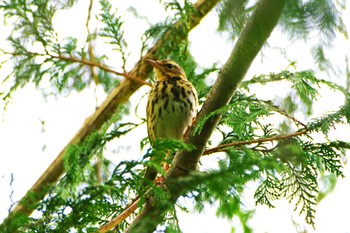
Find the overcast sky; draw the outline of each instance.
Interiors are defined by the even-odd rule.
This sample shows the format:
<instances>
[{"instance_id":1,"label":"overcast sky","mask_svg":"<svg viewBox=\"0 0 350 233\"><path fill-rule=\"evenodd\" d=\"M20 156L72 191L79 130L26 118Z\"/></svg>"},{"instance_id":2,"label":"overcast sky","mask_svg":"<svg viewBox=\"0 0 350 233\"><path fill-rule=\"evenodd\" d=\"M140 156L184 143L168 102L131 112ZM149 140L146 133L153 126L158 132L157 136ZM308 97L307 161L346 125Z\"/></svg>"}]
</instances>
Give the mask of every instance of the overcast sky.
<instances>
[{"instance_id":1,"label":"overcast sky","mask_svg":"<svg viewBox=\"0 0 350 233\"><path fill-rule=\"evenodd\" d=\"M65 97L59 97L49 96L44 99L41 92L36 89L32 83L16 92L4 112L5 103L0 101L0 115L2 119L0 127L0 220L6 217L11 202L19 200L45 170L81 126L86 118L94 112L96 107L96 97L99 104L104 100L106 95L101 88L92 86L79 93L73 92ZM270 47L264 49L263 56L259 55L256 59L247 76L264 73L277 72L286 68L291 61L297 61L297 70L310 69L316 69L315 65L307 51L307 45L303 42L291 43L276 30L269 40ZM350 207L350 173L348 165L344 172L346 177L339 180L335 191L319 204L317 211L316 224L316 230L307 227L308 232L350 232L348 219ZM214 10L203 20L201 24L190 33L191 44L190 48L198 63L203 66L209 66L214 62L223 64L232 48L233 44L216 32L217 18ZM149 23L161 22L166 15L158 1L148 0L134 1L120 1L119 11L125 16L125 25L129 48L139 51L139 39L144 30L149 26L147 22L140 23L132 14L125 11L129 4L137 8L140 14L148 17ZM297 232L290 219L302 224L304 219L293 212L294 207L283 200L276 202L277 208L271 209L261 206L256 209L256 214L251 223L257 232ZM71 36L80 38L83 42L86 35L85 23L88 0L75 6L71 11L58 13L54 20L56 29L61 37ZM218 226L222 227L222 232L229 232L230 226L237 225L238 220L227 221L216 217L212 208L208 207L204 214L180 215L180 223L184 232L192 232L194 226L197 232L215 232ZM325 90L315 107L315 116L319 116L333 110L337 109L343 102L342 96ZM349 42L339 37L327 54L329 59L336 64L340 70L345 68L344 57L350 53ZM125 138L120 141L121 145L109 145L110 149L123 152L129 150L128 154L136 159L142 156L137 145L131 143L129 139ZM254 183L244 195L244 205L249 209L254 209ZM338 126L332 134L345 140L349 141L349 127ZM277 92L285 93L287 87L270 90L263 89L263 93L256 93L263 98L274 98ZM137 141L146 135L145 124L133 134L133 141ZM5 45L4 40L10 31L11 26L7 25L0 34L0 48ZM132 96L131 103L137 103L142 95L150 89L144 86L139 92ZM97 50L113 58L116 54L110 51L106 45L98 45ZM278 51L273 48L277 46L285 48L290 60L283 59ZM128 68L132 68L140 54L130 54L128 61ZM8 64L0 69L0 82L12 67ZM203 160L203 164L208 166L221 155L214 155ZM338 77L333 78L340 83L346 83ZM115 154L107 154L108 158L113 160ZM0 92L4 91L8 86L0 86ZM144 111L139 110L140 117L144 117ZM0 14L0 25L3 25L3 18ZM48 84L43 83L42 88L49 88ZM14 179L11 186L10 182L12 175ZM140 110L144 106L144 98ZM344 22L350 22L348 17ZM116 64L116 70L121 69ZM109 61L113 67L113 60Z\"/></svg>"}]
</instances>

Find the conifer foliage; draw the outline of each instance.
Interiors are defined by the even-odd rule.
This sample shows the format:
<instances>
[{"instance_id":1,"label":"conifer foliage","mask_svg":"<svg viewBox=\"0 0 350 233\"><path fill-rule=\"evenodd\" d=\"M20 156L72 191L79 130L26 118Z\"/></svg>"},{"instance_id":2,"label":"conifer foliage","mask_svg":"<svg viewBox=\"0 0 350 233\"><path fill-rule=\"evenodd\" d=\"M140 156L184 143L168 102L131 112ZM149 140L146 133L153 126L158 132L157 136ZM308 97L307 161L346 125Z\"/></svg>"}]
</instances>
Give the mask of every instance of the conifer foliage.
<instances>
[{"instance_id":1,"label":"conifer foliage","mask_svg":"<svg viewBox=\"0 0 350 233\"><path fill-rule=\"evenodd\" d=\"M138 45L139 50L131 50L127 38L128 30L140 30L128 24L129 14L141 22L147 22L147 16L140 14L137 7L130 5L123 13L119 8L118 3L106 0L90 1L85 28L87 33L85 42L72 37L63 38L55 30L53 20L57 12L69 11L78 1L39 1L5 0L0 3L0 9L8 21L13 23L12 33L7 37L7 47L0 47L1 62L13 64L13 70L1 81L12 84L0 96L4 102L10 101L13 94L29 83L35 83L38 91L43 91L41 85L50 85L50 90L44 90L44 95L66 95L74 91L80 92L93 85L100 85L109 96L93 116L86 120L84 136L79 132L63 150L63 157L58 157L59 165L53 163L49 179L29 191L0 226L0 232L138 232L139 226L145 226L149 233L156 229L168 232L181 232L177 212L193 208L199 212L203 211L206 203L216 204L218 214L229 219L237 216L246 232L252 231L249 221L254 211L245 209L243 195L247 188L255 188L254 198L257 205L275 206L275 200L287 199L310 225L314 225L316 208L320 198L319 183L325 177L343 177L344 158L350 147L350 141L343 141L328 134L339 126L350 125L350 96L348 88L338 84L332 78L319 77L321 71L336 74L332 64L324 55L324 50L331 45L337 34L348 36L342 18L345 1L318 0L302 1L282 1L280 12L276 14L277 27L292 41L304 40L312 33L319 34L319 41L309 48L317 67L311 67L307 70L296 70L293 62L284 70L263 74L255 70L256 76L244 78L245 72L226 77L222 66L212 61L212 65L207 67L200 66L191 52L190 31L211 11L218 11L218 30L238 45L248 44L254 49L234 48L224 67L234 66L233 61L240 60L240 66L249 68L259 48L256 44L266 42L259 37L265 32L250 32L249 27L255 27L254 17L258 17L267 10L279 11L271 5L271 0L250 1L242 0L200 0L196 2L172 0L159 2L168 16L139 34ZM138 116L138 103L130 103L127 99L143 85L152 85L151 68L144 63L144 58L172 59L180 64L197 90L200 102L203 107L185 142L170 140L158 140L151 150L146 134L143 140L133 142L140 152L139 159L114 160L106 159L105 154L119 154L110 150L110 145L119 144L119 139L130 137L134 131L145 125L145 119ZM207 130L208 122L218 121L209 133L209 138L199 156L212 156L218 153L222 154L215 169L208 169L199 163L197 170L177 171L175 165L166 173L162 167L163 161L171 164L182 160L181 152L197 154L201 144L191 143L191 138ZM325 88L344 96L344 102L337 111L313 115L314 106ZM145 166L153 166L166 180L161 184L144 180L143 175ZM212 85L209 79L221 75L232 80L232 93L224 93L219 84ZM206 102L219 93L228 97L228 104L208 110ZM279 85L288 87L288 91L277 97L265 99L256 90L266 92ZM133 203L137 203L130 216L117 224L111 224L111 220L119 217ZM94 49L99 42L114 52L112 57ZM180 196L192 201L193 205L187 205L177 200ZM167 150L172 151L175 156L162 161ZM92 30L89 25L94 19L97 26ZM274 23L266 22L273 30ZM287 52L280 55L289 57ZM149 160L151 156L159 159Z\"/></svg>"}]
</instances>

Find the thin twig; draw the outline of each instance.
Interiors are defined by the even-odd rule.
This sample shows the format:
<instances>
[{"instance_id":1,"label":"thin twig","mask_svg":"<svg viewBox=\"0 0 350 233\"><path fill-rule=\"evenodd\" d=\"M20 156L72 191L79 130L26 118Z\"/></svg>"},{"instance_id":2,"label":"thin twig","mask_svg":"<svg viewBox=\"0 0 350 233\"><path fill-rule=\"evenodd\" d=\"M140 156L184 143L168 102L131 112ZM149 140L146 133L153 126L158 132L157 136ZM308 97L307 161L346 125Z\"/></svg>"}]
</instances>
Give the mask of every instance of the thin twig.
<instances>
[{"instance_id":1,"label":"thin twig","mask_svg":"<svg viewBox=\"0 0 350 233\"><path fill-rule=\"evenodd\" d=\"M90 58L90 59L92 63L96 63L95 60L96 60L95 57L93 49L93 42L91 41L89 41L88 46L88 51ZM91 67L90 71L91 69L91 74L96 86L100 83L98 76L95 71L94 68L96 66L89 66Z\"/></svg>"},{"instance_id":2,"label":"thin twig","mask_svg":"<svg viewBox=\"0 0 350 233\"><path fill-rule=\"evenodd\" d=\"M297 125L299 125L303 127L304 128L308 127L302 122L297 119L293 116L289 114L285 111L281 109L277 106L271 104L270 101L266 101L257 99L253 99L254 102L262 102L269 106L267 107L272 107L274 111L285 117L290 119L291 120Z\"/></svg>"},{"instance_id":3,"label":"thin twig","mask_svg":"<svg viewBox=\"0 0 350 233\"><path fill-rule=\"evenodd\" d=\"M271 137L265 138L256 139L247 141L241 141L224 144L217 146L213 148L208 149L204 151L203 155L208 155L214 153L225 151L226 149L230 147L234 147L239 146L252 144L257 143L261 143L270 141L274 141L283 139L290 138L302 135L309 131L306 128L299 131L289 134L279 135Z\"/></svg>"},{"instance_id":4,"label":"thin twig","mask_svg":"<svg viewBox=\"0 0 350 233\"><path fill-rule=\"evenodd\" d=\"M93 80L95 84L94 90L94 94L95 98L96 108L98 107L98 103L97 92L97 87L100 82L98 76L95 71L95 67L94 66L90 66L91 74ZM88 11L88 14L86 22L86 28L89 38L91 34L91 32L89 26L90 22L93 4L93 0L90 0ZM96 60L93 49L93 39L90 39L88 42L88 51L90 59L94 64ZM95 164L98 166L99 164L100 163Z\"/></svg>"},{"instance_id":5,"label":"thin twig","mask_svg":"<svg viewBox=\"0 0 350 233\"><path fill-rule=\"evenodd\" d=\"M101 227L100 227L98 232L103 233L108 231L112 229L118 225L124 220L132 214L138 207L139 201L140 203L140 199L139 197L133 201L121 214L114 218L110 221Z\"/></svg>"},{"instance_id":6,"label":"thin twig","mask_svg":"<svg viewBox=\"0 0 350 233\"><path fill-rule=\"evenodd\" d=\"M93 0L90 0L88 11L88 14L86 22L86 26L88 34L90 35L89 23L90 23L92 8L93 4Z\"/></svg>"},{"instance_id":7,"label":"thin twig","mask_svg":"<svg viewBox=\"0 0 350 233\"><path fill-rule=\"evenodd\" d=\"M295 124L300 125L304 128L307 128L307 126L302 122L297 119L293 116L292 116L285 111L281 109L280 110L277 106L273 106L274 110L278 113L288 118L294 122Z\"/></svg>"},{"instance_id":8,"label":"thin twig","mask_svg":"<svg viewBox=\"0 0 350 233\"><path fill-rule=\"evenodd\" d=\"M51 58L63 60L78 63L84 64L84 65L96 67L102 70L112 73L116 75L122 76L128 79L138 82L138 83L152 87L152 84L141 79L128 74L129 73L124 73L116 71L110 68L99 63L96 63L89 60L81 59L73 57L68 57L60 55L47 54L43 54L34 52L27 51L26 53L30 55L39 56L48 56ZM23 53L14 53L3 51L1 51L5 54L9 54L15 56L26 55Z\"/></svg>"}]
</instances>

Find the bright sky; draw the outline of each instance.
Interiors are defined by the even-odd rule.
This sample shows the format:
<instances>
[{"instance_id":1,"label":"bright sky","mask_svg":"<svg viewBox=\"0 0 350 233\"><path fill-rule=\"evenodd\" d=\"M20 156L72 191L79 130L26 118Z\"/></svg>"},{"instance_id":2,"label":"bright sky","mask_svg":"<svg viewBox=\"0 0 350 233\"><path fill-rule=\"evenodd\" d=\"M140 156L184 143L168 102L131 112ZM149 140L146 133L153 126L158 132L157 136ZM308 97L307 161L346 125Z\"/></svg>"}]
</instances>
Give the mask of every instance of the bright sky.
<instances>
[{"instance_id":1,"label":"bright sky","mask_svg":"<svg viewBox=\"0 0 350 233\"><path fill-rule=\"evenodd\" d=\"M0 220L6 217L11 202L19 200L45 170L81 126L86 118L94 112L97 98L99 103L104 100L106 96L99 86L96 94L93 86L79 93L73 92L68 97L59 97L49 96L45 97L30 84L15 93L4 113L4 103L0 101L0 115L2 119L0 127ZM315 65L306 52L307 48L304 42L291 43L287 39L276 31L269 40L271 48L264 48L264 57L258 56L247 76L264 73L277 72L286 68L291 61L298 61L297 70L310 69L316 69ZM335 191L319 204L317 211L316 224L316 230L306 226L308 232L326 233L331 232L349 232L350 228L348 222L350 203L350 171L348 166L344 170L346 177L339 180ZM190 35L191 45L191 51L198 63L204 66L208 66L215 62L223 64L227 58L232 48L233 44L215 32L217 22L216 13L212 11ZM275 203L278 208L272 209L260 206L256 209L256 213L251 223L256 232L286 232L298 232L290 219L302 224L304 219L293 212L294 206L289 204L282 200ZM215 212L209 206L204 214L187 214L179 215L181 225L183 232L193 232L193 227L199 232L217 232L219 226L221 232L230 232L230 227L239 225L237 219L229 221L216 217ZM58 13L55 18L55 28L62 37L72 36L80 38L83 43L86 34L85 23L86 17L87 1L80 1L71 11ZM125 34L131 51L139 51L139 39L143 31L148 28L148 24L134 18L132 14L125 11L128 6L125 1L118 2L119 12L125 16ZM149 0L138 1L134 0L127 3L137 6L140 16L147 16L150 23L156 23L162 21L166 15L162 11L162 7L157 1ZM338 69L344 70L345 65L344 61L345 55L350 55L350 47L349 42L340 37L336 41L333 48L327 54L334 64L338 64ZM325 92L316 105L315 114L319 116L329 111L334 110L343 103L341 96L330 92ZM132 144L127 138L120 140L120 145L109 145L110 149L124 152L129 149L128 156L132 156L136 159L142 156L137 145ZM252 184L244 195L244 205L249 209L254 209L254 185ZM110 58L110 65L120 69L112 60L119 55L110 51L108 45L98 44L97 50L101 54L107 54ZM279 93L284 94L287 90L281 87L277 89L266 90L257 94L263 98L271 98ZM333 134L348 140L348 128L339 125ZM134 141L138 141L146 136L146 129L144 125L138 131L133 133ZM150 89L144 86L138 93L132 96L131 103L138 103L140 97ZM290 61L281 58L279 52L274 49L275 45L286 49ZM3 48L5 39L11 25L7 25L0 35L0 47ZM139 53L133 53L128 59L128 68L132 67L139 57ZM215 162L219 155L214 155L202 161L205 166ZM0 83L7 72L11 69L10 64L0 69ZM139 115L144 117L143 109L145 98L140 108ZM108 158L116 160L116 155L107 153ZM345 80L335 77L342 85ZM345 14L348 18L343 22L350 22L349 14ZM10 187L11 174L15 178ZM1 93L7 86L0 86ZM48 88L48 84L43 84L41 88ZM3 25L2 19L0 15L0 25ZM152 14L148 13L152 6ZM94 28L93 21L90 28ZM236 232L242 232L241 228Z\"/></svg>"}]
</instances>

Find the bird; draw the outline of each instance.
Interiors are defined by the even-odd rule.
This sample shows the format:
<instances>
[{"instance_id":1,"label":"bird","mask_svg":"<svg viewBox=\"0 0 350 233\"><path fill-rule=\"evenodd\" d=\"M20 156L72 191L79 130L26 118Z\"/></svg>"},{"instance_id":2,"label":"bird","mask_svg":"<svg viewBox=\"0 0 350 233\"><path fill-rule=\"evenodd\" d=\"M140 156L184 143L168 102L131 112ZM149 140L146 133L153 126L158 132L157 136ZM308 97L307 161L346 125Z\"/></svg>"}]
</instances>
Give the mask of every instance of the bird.
<instances>
[{"instance_id":1,"label":"bird","mask_svg":"<svg viewBox=\"0 0 350 233\"><path fill-rule=\"evenodd\" d=\"M146 116L147 128L149 140L152 146L157 139L174 139L183 141L183 136L186 130L192 123L197 113L198 105L198 98L196 90L192 83L188 80L184 71L177 63L171 60L156 60L146 59L154 68L156 82L153 86L148 97L146 109ZM145 173L144 178L151 180L155 179L157 175L157 169L148 166Z\"/></svg>"}]
</instances>

